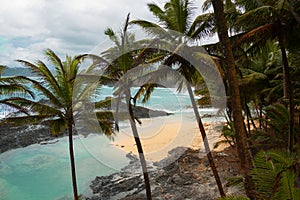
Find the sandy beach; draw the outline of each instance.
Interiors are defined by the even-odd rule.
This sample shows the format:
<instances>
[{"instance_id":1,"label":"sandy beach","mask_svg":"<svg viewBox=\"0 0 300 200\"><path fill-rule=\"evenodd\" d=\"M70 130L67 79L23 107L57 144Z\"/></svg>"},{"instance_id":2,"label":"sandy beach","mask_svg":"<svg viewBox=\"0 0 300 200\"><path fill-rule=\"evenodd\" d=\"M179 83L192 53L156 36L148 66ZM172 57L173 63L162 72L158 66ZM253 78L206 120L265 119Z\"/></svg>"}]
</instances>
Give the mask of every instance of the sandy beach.
<instances>
[{"instance_id":1,"label":"sandy beach","mask_svg":"<svg viewBox=\"0 0 300 200\"><path fill-rule=\"evenodd\" d=\"M152 161L159 161L167 156L169 151L177 147L189 147L193 149L204 149L202 139L195 119L191 114L188 116L180 116L176 115L163 117L159 117L147 119L142 119L142 125L137 125L139 133L145 154L146 159ZM130 127L128 127L120 130L115 139L113 143L116 147L128 153L131 152L137 155L137 151L133 135ZM213 149L213 145L219 140L220 132L220 128L217 127L220 126L221 122L203 122L211 149Z\"/></svg>"}]
</instances>

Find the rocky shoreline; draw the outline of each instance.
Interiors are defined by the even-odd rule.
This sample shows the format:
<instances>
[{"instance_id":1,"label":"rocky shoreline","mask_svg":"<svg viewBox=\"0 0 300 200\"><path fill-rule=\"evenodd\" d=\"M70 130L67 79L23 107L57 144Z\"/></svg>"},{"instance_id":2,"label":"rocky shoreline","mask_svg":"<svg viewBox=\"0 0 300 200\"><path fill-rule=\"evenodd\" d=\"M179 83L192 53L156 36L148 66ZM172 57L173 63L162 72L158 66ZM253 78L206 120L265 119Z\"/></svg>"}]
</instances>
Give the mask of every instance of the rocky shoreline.
<instances>
[{"instance_id":1,"label":"rocky shoreline","mask_svg":"<svg viewBox=\"0 0 300 200\"><path fill-rule=\"evenodd\" d=\"M169 152L168 157L158 162L148 162L147 165L149 172L151 186L153 199L161 200L166 199L170 199L179 200L183 199L198 200L204 200L217 199L219 195L212 172L209 166L208 161L203 152L182 147L178 147ZM90 186L93 192L92 196L81 198L87 200L105 200L110 199L131 200L146 199L143 176L141 170L139 159L133 154L126 155L130 160L129 164L118 172L107 176L96 177L92 182ZM2 125L0 128L0 154L11 149L25 147L34 144L47 144L57 142L58 137L64 137L66 133L59 136L52 135L47 125L27 125L15 127ZM229 148L219 152L212 152L226 193L231 194L240 193L240 189L228 187L226 178L239 175L239 164L235 154L235 151ZM150 117L149 110L143 108L139 113L139 118L145 118ZM151 111L151 117L156 116L169 115L169 113L158 111Z\"/></svg>"},{"instance_id":2,"label":"rocky shoreline","mask_svg":"<svg viewBox=\"0 0 300 200\"><path fill-rule=\"evenodd\" d=\"M15 127L3 125L1 126L0 127L0 153L2 153L11 149L20 148L21 148L34 144L47 144L48 141L57 139L58 137L59 136L54 136L50 131L48 126L44 125L31 125L17 126ZM60 136L60 137L64 136L64 134Z\"/></svg>"},{"instance_id":3,"label":"rocky shoreline","mask_svg":"<svg viewBox=\"0 0 300 200\"><path fill-rule=\"evenodd\" d=\"M49 127L46 125L39 124L37 125L30 125L16 126L0 125L0 154L11 149L22 148L34 144L46 144L50 141L67 135L66 131L62 135L55 136L51 133ZM154 117L171 115L173 113L168 113L163 111L153 110L143 107L137 106L134 108L134 112L137 118L147 118ZM79 128L81 127L76 127Z\"/></svg>"},{"instance_id":4,"label":"rocky shoreline","mask_svg":"<svg viewBox=\"0 0 300 200\"><path fill-rule=\"evenodd\" d=\"M219 195L218 189L214 177L204 154L198 151L181 147L179 147L170 151L168 157L158 162L148 162L147 164L149 171L150 180L152 189L152 195L153 199L160 200L168 199L179 200L185 199L194 200L208 200L217 199ZM125 200L133 200L146 199L143 178L139 161L133 154L127 154L131 161L128 166L124 167L121 171L107 176L96 177L90 186L94 194L93 196L84 198L87 200L99 200L110 199L114 200L118 199ZM242 193L239 188L231 187L227 187L226 182L227 184L226 178L239 175L239 167L238 161L232 150L229 149L224 152L214 152L215 161L218 168L219 174L225 190L227 194L231 194ZM168 162L177 155L181 155L179 158L172 162Z\"/></svg>"}]
</instances>

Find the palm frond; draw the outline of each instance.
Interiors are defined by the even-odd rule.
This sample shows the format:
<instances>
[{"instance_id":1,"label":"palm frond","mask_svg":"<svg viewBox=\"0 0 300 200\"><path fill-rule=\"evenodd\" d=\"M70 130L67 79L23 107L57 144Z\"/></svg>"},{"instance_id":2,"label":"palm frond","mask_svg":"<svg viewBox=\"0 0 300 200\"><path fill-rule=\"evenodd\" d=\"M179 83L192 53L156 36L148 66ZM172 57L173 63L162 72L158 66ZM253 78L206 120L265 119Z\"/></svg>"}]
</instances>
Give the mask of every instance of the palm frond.
<instances>
[{"instance_id":1,"label":"palm frond","mask_svg":"<svg viewBox=\"0 0 300 200\"><path fill-rule=\"evenodd\" d=\"M160 26L152 22L151 22L144 20L133 20L129 23L132 24L134 24L139 26L143 28L146 32L155 36L161 36L166 37L164 36L168 35L165 29Z\"/></svg>"},{"instance_id":2,"label":"palm frond","mask_svg":"<svg viewBox=\"0 0 300 200\"><path fill-rule=\"evenodd\" d=\"M36 70L40 71L42 74L42 78L44 81L44 83L43 84L51 89L54 93L59 94L61 94L61 89L59 84L57 80L49 69L44 62L40 61L38 61L36 65L38 68L34 70ZM32 71L32 68L31 69Z\"/></svg>"},{"instance_id":3,"label":"palm frond","mask_svg":"<svg viewBox=\"0 0 300 200\"><path fill-rule=\"evenodd\" d=\"M34 92L32 92L29 88L24 85L19 84L15 83L16 84L1 84L0 86L0 95L3 95L8 96L6 95L15 96L26 96L24 95L28 94L33 98L35 97ZM0 82L1 83L1 80Z\"/></svg>"},{"instance_id":4,"label":"palm frond","mask_svg":"<svg viewBox=\"0 0 300 200\"><path fill-rule=\"evenodd\" d=\"M98 109L103 108L101 109L105 108L103 109L109 109L111 106L113 99L111 98L107 98L107 99L96 102L95 103L95 108Z\"/></svg>"},{"instance_id":5,"label":"palm frond","mask_svg":"<svg viewBox=\"0 0 300 200\"><path fill-rule=\"evenodd\" d=\"M109 28L107 28L104 33L105 35L109 36L109 37L118 47L121 46L120 42L117 37L115 31L114 33L113 29Z\"/></svg>"},{"instance_id":6,"label":"palm frond","mask_svg":"<svg viewBox=\"0 0 300 200\"><path fill-rule=\"evenodd\" d=\"M294 168L294 165L299 164L299 160L296 154L286 152L276 150L278 151L270 151L266 152L262 151L257 154L254 159L254 163L255 167L252 171L253 181L255 182L259 196L261 194L261 198L272 199L280 199L284 198L291 199L297 194L299 195L300 189L295 187L294 183L296 179L297 173Z\"/></svg>"},{"instance_id":7,"label":"palm frond","mask_svg":"<svg viewBox=\"0 0 300 200\"><path fill-rule=\"evenodd\" d=\"M169 19L166 28L176 31L186 35L188 27L190 26L191 8L189 0L171 0L170 2L165 4L165 11L166 15L168 18Z\"/></svg>"},{"instance_id":8,"label":"palm frond","mask_svg":"<svg viewBox=\"0 0 300 200\"><path fill-rule=\"evenodd\" d=\"M234 48L241 45L243 43L249 43L249 44L254 42L257 43L261 41L261 42L265 43L270 37L273 38L274 32L274 24L272 23L268 23L255 28L248 32L242 35L238 40L234 42L233 47ZM251 46L255 47L260 46L257 44Z\"/></svg>"},{"instance_id":9,"label":"palm frond","mask_svg":"<svg viewBox=\"0 0 300 200\"><path fill-rule=\"evenodd\" d=\"M208 36L212 36L215 32L216 30L215 28L214 17L213 13L206 13L208 14L203 14L196 17L196 18L191 25L187 33L188 36L194 39L200 39Z\"/></svg>"},{"instance_id":10,"label":"palm frond","mask_svg":"<svg viewBox=\"0 0 300 200\"><path fill-rule=\"evenodd\" d=\"M261 6L263 6L263 2L259 0L236 0L236 4L240 6L247 11L252 10Z\"/></svg>"},{"instance_id":11,"label":"palm frond","mask_svg":"<svg viewBox=\"0 0 300 200\"><path fill-rule=\"evenodd\" d=\"M60 76L66 77L66 73L65 68L61 60L55 53L55 52L50 49L46 49L44 52L47 57L52 63L54 66L56 70L57 75Z\"/></svg>"},{"instance_id":12,"label":"palm frond","mask_svg":"<svg viewBox=\"0 0 300 200\"><path fill-rule=\"evenodd\" d=\"M12 117L12 116L2 119L1 118L0 124L5 124L13 126L23 125L32 124L38 124L50 118L54 118L56 116L45 114L43 115L36 115L22 116Z\"/></svg>"},{"instance_id":13,"label":"palm frond","mask_svg":"<svg viewBox=\"0 0 300 200\"><path fill-rule=\"evenodd\" d=\"M63 107L63 106L62 102L63 103L60 98L58 94L58 97L54 95L56 94L54 93L48 89L44 86L42 85L44 84L37 81L27 77L22 77L25 79L31 82L32 83L34 88L39 91L44 95L45 95L45 97L49 99L50 103L51 102L58 107Z\"/></svg>"},{"instance_id":14,"label":"palm frond","mask_svg":"<svg viewBox=\"0 0 300 200\"><path fill-rule=\"evenodd\" d=\"M36 102L26 98L18 97L13 97L11 98L7 98L3 100L2 99L2 103L8 103L19 106L21 108L27 109L29 111L27 112L39 113L44 114L42 113L47 113L53 115L61 115L61 111L58 109L45 104L46 103L40 102Z\"/></svg>"},{"instance_id":15,"label":"palm frond","mask_svg":"<svg viewBox=\"0 0 300 200\"><path fill-rule=\"evenodd\" d=\"M114 128L115 122L114 124L113 116L112 112L108 111L102 111L100 112L96 112L96 116L99 124L103 133L111 139L113 138L114 134Z\"/></svg>"},{"instance_id":16,"label":"palm frond","mask_svg":"<svg viewBox=\"0 0 300 200\"><path fill-rule=\"evenodd\" d=\"M0 104L4 105L8 105L7 106L16 110L19 112L23 113L27 115L30 115L30 113L28 109L20 106L16 104L15 104L12 102L5 100L7 99L2 99L1 101L0 99Z\"/></svg>"},{"instance_id":17,"label":"palm frond","mask_svg":"<svg viewBox=\"0 0 300 200\"><path fill-rule=\"evenodd\" d=\"M263 5L263 6L258 7L248 11L238 17L236 22L235 25L235 26L240 27L244 27L240 29L242 29L245 31L247 31L263 25L266 24L271 23L274 21L273 20L275 13L272 6L267 5ZM251 19L253 23L248 23L249 21L249 19Z\"/></svg>"},{"instance_id":18,"label":"palm frond","mask_svg":"<svg viewBox=\"0 0 300 200\"><path fill-rule=\"evenodd\" d=\"M205 0L203 3L202 8L202 12L205 12L209 10L212 6L212 1L210 0Z\"/></svg>"},{"instance_id":19,"label":"palm frond","mask_svg":"<svg viewBox=\"0 0 300 200\"><path fill-rule=\"evenodd\" d=\"M65 129L66 131L68 124L67 126L67 121L63 118L58 118L56 119L51 120L53 119L51 119L46 121L45 123L49 125L51 132L53 135L57 135L61 134Z\"/></svg>"},{"instance_id":20,"label":"palm frond","mask_svg":"<svg viewBox=\"0 0 300 200\"><path fill-rule=\"evenodd\" d=\"M164 22L166 27L167 26L170 24L169 20L166 15L165 12L156 4L150 3L146 5L148 6L148 8L153 15L158 18L159 21L163 23Z\"/></svg>"}]
</instances>

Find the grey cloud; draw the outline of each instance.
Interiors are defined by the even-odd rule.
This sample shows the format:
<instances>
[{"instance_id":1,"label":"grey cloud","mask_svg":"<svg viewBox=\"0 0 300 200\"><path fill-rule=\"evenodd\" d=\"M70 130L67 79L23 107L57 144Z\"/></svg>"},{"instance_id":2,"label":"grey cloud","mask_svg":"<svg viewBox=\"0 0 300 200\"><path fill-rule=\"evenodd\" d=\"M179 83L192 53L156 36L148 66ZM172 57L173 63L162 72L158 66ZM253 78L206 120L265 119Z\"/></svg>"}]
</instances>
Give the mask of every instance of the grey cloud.
<instances>
[{"instance_id":1,"label":"grey cloud","mask_svg":"<svg viewBox=\"0 0 300 200\"><path fill-rule=\"evenodd\" d=\"M44 49L51 48L61 56L68 54L74 55L88 52L96 46L107 39L103 32L107 27L111 27L115 30L119 30L124 22L129 11L132 19L140 19L155 20L147 8L146 4L154 1L150 0L80 0L54 0L50 1L46 0L2 0L0 10L0 25L1 29L0 36L6 40L4 51L0 51L0 64L8 64L15 59L25 59L32 60L41 59L41 54ZM166 0L160 0L155 2L162 5Z\"/></svg>"}]
</instances>

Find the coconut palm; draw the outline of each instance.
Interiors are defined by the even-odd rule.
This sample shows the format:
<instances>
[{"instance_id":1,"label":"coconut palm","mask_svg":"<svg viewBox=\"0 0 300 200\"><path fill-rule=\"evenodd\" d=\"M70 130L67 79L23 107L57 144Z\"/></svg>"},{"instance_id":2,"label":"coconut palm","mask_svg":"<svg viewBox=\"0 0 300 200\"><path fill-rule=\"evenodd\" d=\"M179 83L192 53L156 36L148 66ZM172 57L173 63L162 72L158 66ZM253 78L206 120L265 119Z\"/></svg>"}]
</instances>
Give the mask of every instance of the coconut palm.
<instances>
[{"instance_id":1,"label":"coconut palm","mask_svg":"<svg viewBox=\"0 0 300 200\"><path fill-rule=\"evenodd\" d=\"M273 150L269 151L261 151L255 156L254 163L256 167L252 171L253 179L256 185L258 194L257 195L257 199L299 199L300 194L299 181L299 155L280 150Z\"/></svg>"},{"instance_id":2,"label":"coconut palm","mask_svg":"<svg viewBox=\"0 0 300 200\"><path fill-rule=\"evenodd\" d=\"M26 83L26 80L20 77L3 77L3 74L7 67L3 65L0 65L0 95L18 95L18 93L22 95L22 94L24 95L26 93L32 96L32 97L34 96L25 84L20 84L20 82Z\"/></svg>"},{"instance_id":3,"label":"coconut palm","mask_svg":"<svg viewBox=\"0 0 300 200\"><path fill-rule=\"evenodd\" d=\"M80 88L74 86L76 76L79 74L79 67L81 62L85 55L81 55L73 57L66 56L66 60L63 62L51 49L46 49L45 54L54 68L54 72L49 71L51 68L46 65L42 60L35 63L32 63L22 60L17 61L30 69L33 74L37 75L38 80L26 77L21 77L27 80L35 91L37 93L42 96L42 100L36 101L30 98L22 97L13 97L4 99L3 102L9 104L15 105L25 110L28 115L19 115L12 117L6 118L0 122L2 123L14 125L43 123L49 125L51 132L55 135L61 134L64 130L68 130L69 146L69 152L71 167L73 192L75 200L79 200L76 179L75 162L73 146L74 119L75 109L76 107L76 113L81 102L76 100L90 90L89 87L82 84ZM112 122L98 113L99 119L99 123L103 126L104 134L111 136L113 132L112 126ZM74 93L75 90L81 92Z\"/></svg>"},{"instance_id":4,"label":"coconut palm","mask_svg":"<svg viewBox=\"0 0 300 200\"><path fill-rule=\"evenodd\" d=\"M268 39L277 40L281 51L283 78L283 86L284 98L288 103L290 111L290 115L294 117L294 107L293 92L290 74L290 68L287 55L287 49L292 50L299 49L298 40L299 42L299 35L294 33L299 31L299 26L297 14L297 10L299 13L299 1L276 1L272 0L260 1L250 1L239 0L236 3L244 8L245 10L244 14L240 16L237 25L238 29L243 31L244 33L234 45L234 47L246 42L253 43L253 40L255 44L251 46L258 48L265 43ZM291 116L290 125L289 144L288 148L292 151L294 142L294 120ZM250 18L253 23L247 23Z\"/></svg>"},{"instance_id":5,"label":"coconut palm","mask_svg":"<svg viewBox=\"0 0 300 200\"><path fill-rule=\"evenodd\" d=\"M34 95L32 91L26 86L27 80L21 77L3 77L2 75L7 68L6 66L0 65L0 96L1 100L0 101L1 109L5 110L7 105L7 109L18 110L26 113L26 111L19 106L18 106L14 104L10 104L9 102L5 102L3 99L14 96L23 96L34 97Z\"/></svg>"},{"instance_id":6,"label":"coconut palm","mask_svg":"<svg viewBox=\"0 0 300 200\"><path fill-rule=\"evenodd\" d=\"M190 38L194 39L198 39L202 36L207 36L214 29L213 22L213 17L210 13L198 16L193 22L192 20L192 5L190 0L169 0L161 9L157 4L151 3L147 5L149 9L158 20L158 23L151 22L144 20L134 20L130 23L138 25L143 28L148 32L153 35L159 36L170 39L169 41L177 43L177 47L175 51L165 55L165 59L164 64L170 66L175 64L179 64L178 72L186 79L183 83L185 84L189 94L200 132L202 137L209 162L219 189L220 195L225 197L225 195L211 152L204 127L199 113L192 89L190 84L195 85L200 79L200 74L194 66L180 58L180 57L176 51L181 51L185 49ZM192 54L191 50L188 51ZM181 86L184 84L178 84Z\"/></svg>"},{"instance_id":7,"label":"coconut palm","mask_svg":"<svg viewBox=\"0 0 300 200\"><path fill-rule=\"evenodd\" d=\"M100 78L100 82L103 84L114 84L115 89L114 94L117 98L117 102L115 108L115 119L117 122L121 112L120 110L121 100L124 99L127 107L126 111L130 114L125 118L129 120L139 155L140 161L142 168L144 179L147 199L152 199L151 192L150 182L147 168L142 145L140 139L139 134L137 130L136 122L141 123L134 115L134 109L132 100L133 98L130 89L134 86L132 83L131 77L126 74L136 67L142 62L144 61L146 56L150 55L145 48L147 42L139 41L135 41L135 36L128 31L129 20L130 14L128 14L123 28L120 32L120 36L110 28L105 29L105 35L107 35L114 44L114 46L103 52L98 56L93 56L95 60L96 65L87 70L93 71L98 66L105 66Z\"/></svg>"},{"instance_id":8,"label":"coconut palm","mask_svg":"<svg viewBox=\"0 0 300 200\"><path fill-rule=\"evenodd\" d=\"M242 174L245 180L244 183L246 193L249 198L252 199L254 198L254 186L250 174L251 165L251 161L248 149L247 140L246 130L242 113L242 108L238 83L237 77L237 73L231 44L229 38L227 25L224 12L224 6L223 1L219 0L212 0L212 6L213 4L216 26L217 26L219 39L224 49L224 53L227 63L227 72L230 90L231 101L234 124L235 132L236 130L237 144L238 154L240 159L241 169Z\"/></svg>"}]
</instances>

